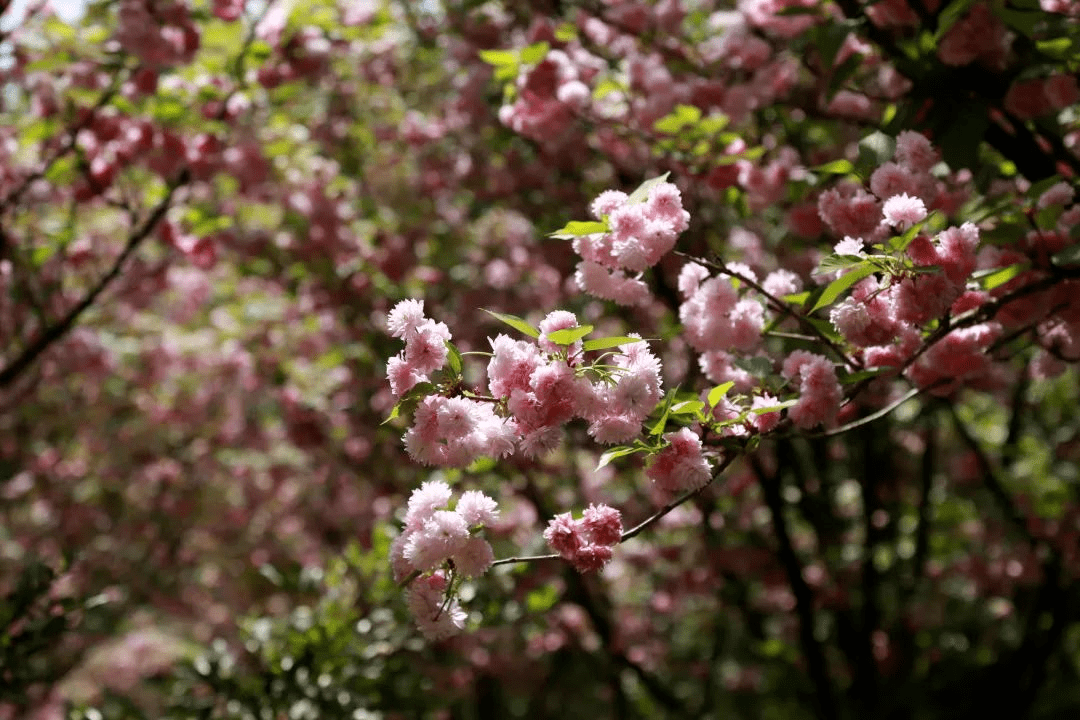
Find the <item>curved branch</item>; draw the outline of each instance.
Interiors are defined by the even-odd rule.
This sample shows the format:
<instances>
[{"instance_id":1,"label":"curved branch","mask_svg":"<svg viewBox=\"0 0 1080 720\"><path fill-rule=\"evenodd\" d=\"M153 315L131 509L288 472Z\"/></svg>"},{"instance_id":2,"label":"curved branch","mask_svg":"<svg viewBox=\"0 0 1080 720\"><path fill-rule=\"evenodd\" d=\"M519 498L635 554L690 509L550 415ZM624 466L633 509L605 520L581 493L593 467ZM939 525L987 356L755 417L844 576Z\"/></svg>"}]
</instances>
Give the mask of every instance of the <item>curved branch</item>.
<instances>
[{"instance_id":1,"label":"curved branch","mask_svg":"<svg viewBox=\"0 0 1080 720\"><path fill-rule=\"evenodd\" d=\"M110 268L86 294L59 322L44 329L28 347L0 371L0 388L10 386L22 373L26 371L39 356L74 327L79 318L120 275L127 260L150 234L171 206L172 197L177 189L188 182L189 176L188 170L184 170L177 179L169 185L166 194L139 228L130 235L124 247Z\"/></svg>"}]
</instances>

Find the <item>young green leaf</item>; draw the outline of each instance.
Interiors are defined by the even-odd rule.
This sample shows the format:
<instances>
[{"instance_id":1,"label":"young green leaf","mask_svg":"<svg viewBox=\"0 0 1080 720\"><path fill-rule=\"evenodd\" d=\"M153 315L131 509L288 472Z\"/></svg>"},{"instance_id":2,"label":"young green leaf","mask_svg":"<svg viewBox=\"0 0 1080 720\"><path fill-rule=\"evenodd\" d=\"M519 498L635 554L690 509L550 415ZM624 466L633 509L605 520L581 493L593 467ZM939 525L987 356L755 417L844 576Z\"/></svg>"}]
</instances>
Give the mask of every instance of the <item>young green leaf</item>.
<instances>
[{"instance_id":1,"label":"young green leaf","mask_svg":"<svg viewBox=\"0 0 1080 720\"><path fill-rule=\"evenodd\" d=\"M452 342L448 341L444 341L445 346L447 347L448 353L447 360L451 370L454 374L460 376L462 373L462 356L460 352Z\"/></svg>"},{"instance_id":2,"label":"young green leaf","mask_svg":"<svg viewBox=\"0 0 1080 720\"><path fill-rule=\"evenodd\" d=\"M499 313L484 309L488 314L528 336L534 338L538 338L540 334L539 330L535 328L521 318L514 315Z\"/></svg>"},{"instance_id":3,"label":"young green leaf","mask_svg":"<svg viewBox=\"0 0 1080 720\"><path fill-rule=\"evenodd\" d=\"M774 405L766 407L754 408L750 409L750 412L756 415L760 415L780 411L786 408L794 406L798 402L797 398L780 402Z\"/></svg>"},{"instance_id":4,"label":"young green leaf","mask_svg":"<svg viewBox=\"0 0 1080 720\"><path fill-rule=\"evenodd\" d=\"M567 346L571 345L592 331L595 327L591 325L585 325L580 327L568 328L554 331L546 335L548 340L558 345Z\"/></svg>"},{"instance_id":5,"label":"young green leaf","mask_svg":"<svg viewBox=\"0 0 1080 720\"><path fill-rule=\"evenodd\" d=\"M675 398L679 390L679 386L677 386L665 395L661 406L659 419L650 427L649 431L650 435L658 435L662 434L666 426L667 419Z\"/></svg>"},{"instance_id":6,"label":"young green leaf","mask_svg":"<svg viewBox=\"0 0 1080 720\"><path fill-rule=\"evenodd\" d=\"M609 227L606 222L586 221L571 221L562 228L554 232L550 233L550 237L561 239L571 239L575 237L600 233L604 233L609 231Z\"/></svg>"},{"instance_id":7,"label":"young green leaf","mask_svg":"<svg viewBox=\"0 0 1080 720\"><path fill-rule=\"evenodd\" d=\"M670 409L670 415L700 415L705 408L705 404L699 400L688 400L674 404Z\"/></svg>"},{"instance_id":8,"label":"young green leaf","mask_svg":"<svg viewBox=\"0 0 1080 720\"><path fill-rule=\"evenodd\" d=\"M813 274L823 274L839 270L851 268L866 263L866 258L858 255L840 254L832 254L822 259Z\"/></svg>"},{"instance_id":9,"label":"young green leaf","mask_svg":"<svg viewBox=\"0 0 1080 720\"><path fill-rule=\"evenodd\" d=\"M632 447L622 446L614 448L603 453L596 468L597 471L609 464L615 459L633 454L639 452L643 451L647 448L640 446L634 446Z\"/></svg>"},{"instance_id":10,"label":"young green leaf","mask_svg":"<svg viewBox=\"0 0 1080 720\"><path fill-rule=\"evenodd\" d=\"M519 58L517 52L506 50L490 49L492 50L483 50L479 51L480 58L485 62L496 67L507 66L517 66L519 62Z\"/></svg>"},{"instance_id":11,"label":"young green leaf","mask_svg":"<svg viewBox=\"0 0 1080 720\"><path fill-rule=\"evenodd\" d=\"M666 181L670 173L664 173L663 175L649 179L644 182L627 198L626 203L629 204L642 203L647 199L649 191L655 186L660 184Z\"/></svg>"},{"instance_id":12,"label":"young green leaf","mask_svg":"<svg viewBox=\"0 0 1080 720\"><path fill-rule=\"evenodd\" d=\"M857 165L860 173L864 175L892 159L895 151L896 143L894 138L880 131L875 131L859 142L859 157Z\"/></svg>"},{"instance_id":13,"label":"young green leaf","mask_svg":"<svg viewBox=\"0 0 1080 720\"><path fill-rule=\"evenodd\" d=\"M730 381L716 386L710 390L707 396L707 402L709 407L716 407L719 402L731 389L734 385L734 381Z\"/></svg>"},{"instance_id":14,"label":"young green leaf","mask_svg":"<svg viewBox=\"0 0 1080 720\"><path fill-rule=\"evenodd\" d=\"M828 285L811 310L811 313L834 302L847 290L859 281L872 274L876 268L868 264L852 270L833 281Z\"/></svg>"},{"instance_id":15,"label":"young green leaf","mask_svg":"<svg viewBox=\"0 0 1080 720\"><path fill-rule=\"evenodd\" d=\"M626 344L641 342L641 338L626 336L612 336L585 341L582 348L586 351L591 351L604 350Z\"/></svg>"},{"instance_id":16,"label":"young green leaf","mask_svg":"<svg viewBox=\"0 0 1080 720\"><path fill-rule=\"evenodd\" d=\"M540 42L524 48L520 50L519 57L521 62L527 64L536 64L542 61L546 56L550 48L548 42Z\"/></svg>"},{"instance_id":17,"label":"young green leaf","mask_svg":"<svg viewBox=\"0 0 1080 720\"><path fill-rule=\"evenodd\" d=\"M976 273L975 278L980 281L981 286L987 290L991 290L1008 282L1024 271L1028 267L1028 263L1017 263L1006 267L992 270ZM1052 260L1056 261L1056 254Z\"/></svg>"},{"instance_id":18,"label":"young green leaf","mask_svg":"<svg viewBox=\"0 0 1080 720\"><path fill-rule=\"evenodd\" d=\"M854 166L848 159L840 159L812 168L813 172L829 174L848 174L854 171Z\"/></svg>"}]
</instances>

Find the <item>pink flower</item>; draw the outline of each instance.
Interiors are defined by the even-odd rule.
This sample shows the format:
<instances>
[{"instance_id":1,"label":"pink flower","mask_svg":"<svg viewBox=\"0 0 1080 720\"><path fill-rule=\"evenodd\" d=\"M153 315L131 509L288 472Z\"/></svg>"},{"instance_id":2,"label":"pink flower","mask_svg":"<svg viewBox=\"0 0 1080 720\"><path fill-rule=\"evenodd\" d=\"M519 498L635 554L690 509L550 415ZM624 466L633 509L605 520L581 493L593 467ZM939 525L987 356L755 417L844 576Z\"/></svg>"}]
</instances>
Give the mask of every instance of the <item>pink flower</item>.
<instances>
[{"instance_id":1,"label":"pink flower","mask_svg":"<svg viewBox=\"0 0 1080 720\"><path fill-rule=\"evenodd\" d=\"M487 368L489 392L496 398L508 398L514 389L529 390L531 375L542 362L536 344L515 340L500 333L491 343L493 354Z\"/></svg>"},{"instance_id":2,"label":"pink flower","mask_svg":"<svg viewBox=\"0 0 1080 720\"><path fill-rule=\"evenodd\" d=\"M600 571L612 557L613 553L611 547L604 545L599 545L589 544L580 547L570 560L576 570L582 573Z\"/></svg>"},{"instance_id":3,"label":"pink flower","mask_svg":"<svg viewBox=\"0 0 1080 720\"><path fill-rule=\"evenodd\" d=\"M658 379L655 373L646 368L627 372L620 375L612 393L612 399L615 405L613 409L615 414L633 416L643 418L651 412L660 398L661 392Z\"/></svg>"},{"instance_id":4,"label":"pink flower","mask_svg":"<svg viewBox=\"0 0 1080 720\"><path fill-rule=\"evenodd\" d=\"M590 206L590 211L597 220L601 220L605 216L611 215L615 210L623 205L628 197L626 193L615 190L606 190L595 199Z\"/></svg>"},{"instance_id":5,"label":"pink flower","mask_svg":"<svg viewBox=\"0 0 1080 720\"><path fill-rule=\"evenodd\" d=\"M587 432L598 442L604 444L610 444L630 441L640 432L642 420L638 417L626 415L607 415L592 421Z\"/></svg>"},{"instance_id":6,"label":"pink flower","mask_svg":"<svg viewBox=\"0 0 1080 720\"><path fill-rule=\"evenodd\" d=\"M453 555L461 550L470 537L468 525L462 517L455 512L444 510L436 510L423 524L420 528L410 533L404 548L404 556L416 570L423 572L436 569Z\"/></svg>"},{"instance_id":7,"label":"pink flower","mask_svg":"<svg viewBox=\"0 0 1080 720\"><path fill-rule=\"evenodd\" d=\"M937 54L943 63L954 66L966 65L978 60L993 68L1001 66L1004 62L1010 44L1004 23L992 14L987 5L976 3L966 16L952 26L938 44Z\"/></svg>"},{"instance_id":8,"label":"pink flower","mask_svg":"<svg viewBox=\"0 0 1080 720\"><path fill-rule=\"evenodd\" d=\"M577 318L573 313L568 311L557 310L549 313L539 325L540 335L537 342L542 350L549 353L557 353L564 349L561 345L554 343L548 339L549 334L558 330L575 328L579 326ZM580 353L582 344L580 340L574 343L570 349L570 356Z\"/></svg>"},{"instance_id":9,"label":"pink flower","mask_svg":"<svg viewBox=\"0 0 1080 720\"><path fill-rule=\"evenodd\" d=\"M567 560L581 573L600 570L612 557L612 547L621 541L622 533L621 515L618 510L605 505L590 505L581 519L574 519L570 513L563 513L552 518L543 534L545 540L554 551Z\"/></svg>"},{"instance_id":10,"label":"pink flower","mask_svg":"<svg viewBox=\"0 0 1080 720\"><path fill-rule=\"evenodd\" d=\"M575 274L575 281L582 290L597 297L613 301L621 305L640 305L645 303L651 295L648 286L640 280L628 277L621 271L609 271L598 263L586 260L578 264Z\"/></svg>"},{"instance_id":11,"label":"pink flower","mask_svg":"<svg viewBox=\"0 0 1080 720\"><path fill-rule=\"evenodd\" d=\"M770 412L758 413L751 413L750 418L750 422L759 432L764 433L768 432L776 427L780 421L781 417L779 410ZM779 404L778 400L767 393L754 397L751 406L752 410L758 410L775 406Z\"/></svg>"},{"instance_id":12,"label":"pink flower","mask_svg":"<svg viewBox=\"0 0 1080 720\"><path fill-rule=\"evenodd\" d=\"M690 216L683 208L680 191L673 183L663 182L652 187L649 192L645 206L647 216L652 219L664 221L674 234L682 233L688 228Z\"/></svg>"},{"instance_id":13,"label":"pink flower","mask_svg":"<svg viewBox=\"0 0 1080 720\"><path fill-rule=\"evenodd\" d=\"M922 200L917 197L910 197L905 193L888 199L883 206L884 222L899 229L905 229L925 219L927 214L926 208Z\"/></svg>"},{"instance_id":14,"label":"pink flower","mask_svg":"<svg viewBox=\"0 0 1080 720\"><path fill-rule=\"evenodd\" d=\"M387 319L387 327L393 337L404 338L418 328L426 319L424 312L424 302L420 300L406 299L398 303L389 313Z\"/></svg>"},{"instance_id":15,"label":"pink flower","mask_svg":"<svg viewBox=\"0 0 1080 720\"><path fill-rule=\"evenodd\" d=\"M406 393L418 383L427 380L427 376L419 372L402 358L399 356L388 359L387 374L391 387L391 391L395 397L400 397Z\"/></svg>"},{"instance_id":16,"label":"pink flower","mask_svg":"<svg viewBox=\"0 0 1080 720\"><path fill-rule=\"evenodd\" d=\"M448 354L448 349L445 343L451 339L450 332L444 323L437 323L431 320L426 320L405 337L406 343L404 358L419 373L429 373L439 369L445 364Z\"/></svg>"},{"instance_id":17,"label":"pink flower","mask_svg":"<svg viewBox=\"0 0 1080 720\"><path fill-rule=\"evenodd\" d=\"M896 161L917 173L928 173L938 160L938 155L928 139L923 135L915 131L905 130L898 134L895 155Z\"/></svg>"},{"instance_id":18,"label":"pink flower","mask_svg":"<svg viewBox=\"0 0 1080 720\"><path fill-rule=\"evenodd\" d=\"M447 583L445 575L440 571L428 577L419 578L410 584L407 594L407 604L422 634L429 640L440 640L455 634L464 627L466 615L456 599L446 599L445 594Z\"/></svg>"},{"instance_id":19,"label":"pink flower","mask_svg":"<svg viewBox=\"0 0 1080 720\"><path fill-rule=\"evenodd\" d=\"M978 228L973 223L967 222L959 228L951 227L939 234L938 238L939 246L938 252L940 263L946 275L951 281L962 289L967 280L975 270L977 262L976 253L980 240Z\"/></svg>"},{"instance_id":20,"label":"pink flower","mask_svg":"<svg viewBox=\"0 0 1080 720\"><path fill-rule=\"evenodd\" d=\"M870 183L871 189L879 198L886 199L906 193L914 197L933 199L935 193L936 184L933 177L927 173L914 171L903 165L892 162L886 162L875 170L871 177Z\"/></svg>"},{"instance_id":21,"label":"pink flower","mask_svg":"<svg viewBox=\"0 0 1080 720\"><path fill-rule=\"evenodd\" d=\"M800 292L802 288L802 280L794 273L785 269L781 269L772 272L767 276L762 283L763 289L774 297L781 298L785 296Z\"/></svg>"},{"instance_id":22,"label":"pink flower","mask_svg":"<svg viewBox=\"0 0 1080 720\"><path fill-rule=\"evenodd\" d=\"M1055 184L1042 193L1038 199L1036 204L1037 208L1042 209L1052 206L1059 205L1064 206L1070 204L1073 200L1075 195L1075 191L1069 183L1063 181Z\"/></svg>"},{"instance_id":23,"label":"pink flower","mask_svg":"<svg viewBox=\"0 0 1080 720\"><path fill-rule=\"evenodd\" d=\"M832 364L826 357L800 350L792 353L785 361L783 368L783 375L793 381L797 376L800 381L800 397L798 403L789 410L789 416L798 427L805 429L832 422L839 410L843 395Z\"/></svg>"},{"instance_id":24,"label":"pink flower","mask_svg":"<svg viewBox=\"0 0 1080 720\"><path fill-rule=\"evenodd\" d=\"M552 518L543 534L544 539L553 550L564 557L572 557L582 545L582 527L577 521L573 519L570 513L563 513Z\"/></svg>"},{"instance_id":25,"label":"pink flower","mask_svg":"<svg viewBox=\"0 0 1080 720\"><path fill-rule=\"evenodd\" d=\"M497 502L480 491L471 490L463 493L456 506L455 510L465 521L470 527L478 525L493 525L498 518Z\"/></svg>"},{"instance_id":26,"label":"pink flower","mask_svg":"<svg viewBox=\"0 0 1080 720\"><path fill-rule=\"evenodd\" d=\"M432 516L435 510L446 506L452 495L451 489L445 482L437 480L425 481L420 487L414 490L409 499L405 519L406 528L417 529Z\"/></svg>"},{"instance_id":27,"label":"pink flower","mask_svg":"<svg viewBox=\"0 0 1080 720\"><path fill-rule=\"evenodd\" d=\"M881 216L881 205L879 200L862 189L849 186L844 188L827 190L818 198L818 209L823 221L839 236L863 237L867 238L872 237L879 224Z\"/></svg>"},{"instance_id":28,"label":"pink flower","mask_svg":"<svg viewBox=\"0 0 1080 720\"><path fill-rule=\"evenodd\" d=\"M494 562L494 556L493 551L489 543L481 537L472 536L453 554L452 558L456 571L467 577L478 577L488 570Z\"/></svg>"},{"instance_id":29,"label":"pink flower","mask_svg":"<svg viewBox=\"0 0 1080 720\"><path fill-rule=\"evenodd\" d=\"M681 268L678 280L678 286L681 293L687 298L695 294L701 283L709 277L710 273L704 266L694 262L688 262Z\"/></svg>"},{"instance_id":30,"label":"pink flower","mask_svg":"<svg viewBox=\"0 0 1080 720\"><path fill-rule=\"evenodd\" d=\"M645 474L663 490L672 494L697 489L708 483L711 478L711 468L707 459L703 456L700 438L690 428L683 428L677 432L664 434L664 439L669 445L652 457Z\"/></svg>"},{"instance_id":31,"label":"pink flower","mask_svg":"<svg viewBox=\"0 0 1080 720\"><path fill-rule=\"evenodd\" d=\"M593 543L604 545L614 545L621 541L622 531L621 515L618 510L606 505L591 505L583 512L582 527L585 533Z\"/></svg>"}]
</instances>

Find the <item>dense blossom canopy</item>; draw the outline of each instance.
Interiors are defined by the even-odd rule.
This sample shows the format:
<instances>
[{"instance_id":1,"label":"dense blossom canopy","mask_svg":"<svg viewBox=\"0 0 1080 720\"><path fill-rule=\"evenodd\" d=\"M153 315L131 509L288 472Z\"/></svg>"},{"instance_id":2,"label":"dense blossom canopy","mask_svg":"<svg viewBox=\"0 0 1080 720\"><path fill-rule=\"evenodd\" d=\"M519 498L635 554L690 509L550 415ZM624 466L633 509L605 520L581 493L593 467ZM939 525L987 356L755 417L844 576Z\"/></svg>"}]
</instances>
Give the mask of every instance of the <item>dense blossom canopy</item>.
<instances>
[{"instance_id":1,"label":"dense blossom canopy","mask_svg":"<svg viewBox=\"0 0 1080 720\"><path fill-rule=\"evenodd\" d=\"M1080 712L1080 497L1078 491L1080 320L1080 3L1073 0L430 0L91 0L73 21L38 3L0 7L0 718L786 717L803 718L1067 717Z\"/></svg>"}]
</instances>

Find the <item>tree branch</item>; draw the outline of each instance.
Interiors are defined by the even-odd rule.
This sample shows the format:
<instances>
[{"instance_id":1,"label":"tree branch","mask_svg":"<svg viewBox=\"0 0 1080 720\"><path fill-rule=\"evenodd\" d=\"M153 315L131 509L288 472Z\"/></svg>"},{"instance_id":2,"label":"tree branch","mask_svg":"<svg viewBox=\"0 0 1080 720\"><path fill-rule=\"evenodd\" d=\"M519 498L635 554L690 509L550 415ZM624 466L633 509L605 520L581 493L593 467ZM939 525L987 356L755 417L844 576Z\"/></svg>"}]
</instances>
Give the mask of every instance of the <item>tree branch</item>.
<instances>
[{"instance_id":1,"label":"tree branch","mask_svg":"<svg viewBox=\"0 0 1080 720\"><path fill-rule=\"evenodd\" d=\"M189 178L188 170L184 170L176 181L170 183L165 196L158 204L140 227L132 233L111 267L86 294L59 322L44 329L30 345L18 356L0 371L0 388L9 387L46 350L73 328L79 318L120 275L127 260L149 235L170 207L172 198L176 190L187 182Z\"/></svg>"}]
</instances>

